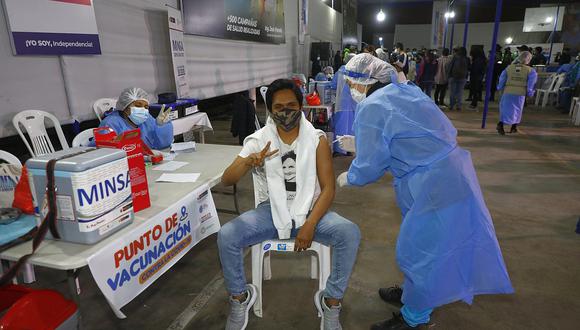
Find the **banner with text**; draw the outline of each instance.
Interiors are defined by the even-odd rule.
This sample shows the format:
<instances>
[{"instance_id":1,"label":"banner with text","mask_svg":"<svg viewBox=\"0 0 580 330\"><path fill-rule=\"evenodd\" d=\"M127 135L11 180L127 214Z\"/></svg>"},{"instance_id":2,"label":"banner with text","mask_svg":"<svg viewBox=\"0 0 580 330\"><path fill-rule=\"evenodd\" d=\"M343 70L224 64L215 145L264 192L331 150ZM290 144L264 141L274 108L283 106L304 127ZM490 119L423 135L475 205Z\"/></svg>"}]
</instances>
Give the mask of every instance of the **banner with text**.
<instances>
[{"instance_id":1,"label":"banner with text","mask_svg":"<svg viewBox=\"0 0 580 330\"><path fill-rule=\"evenodd\" d=\"M255 0L241 1L219 0L182 0L182 7L184 22L184 33L189 34L228 39L275 43L279 44L285 42L284 5L284 0Z\"/></svg>"},{"instance_id":2,"label":"banner with text","mask_svg":"<svg viewBox=\"0 0 580 330\"><path fill-rule=\"evenodd\" d=\"M435 49L444 48L444 44L445 24L445 13L447 10L447 1L433 1L432 23L431 44L431 48Z\"/></svg>"},{"instance_id":3,"label":"banner with text","mask_svg":"<svg viewBox=\"0 0 580 330\"><path fill-rule=\"evenodd\" d=\"M4 0L4 8L10 32L14 55L46 55L101 54L99 38L93 5L91 0Z\"/></svg>"},{"instance_id":4,"label":"banner with text","mask_svg":"<svg viewBox=\"0 0 580 330\"><path fill-rule=\"evenodd\" d=\"M180 11L171 7L168 7L168 19L170 43L171 47L171 52L176 90L178 98L186 98L190 97L190 90L188 81L187 68L186 64L187 60L185 52L183 37L183 31L182 16Z\"/></svg>"},{"instance_id":5,"label":"banner with text","mask_svg":"<svg viewBox=\"0 0 580 330\"><path fill-rule=\"evenodd\" d=\"M156 216L147 220L140 226L109 244L96 254L89 258L88 263L92 274L97 284L111 306L115 309L119 309L132 300L143 291L178 261L195 245L206 237L219 231L220 225L212 195L206 184L186 196L179 201Z\"/></svg>"}]
</instances>

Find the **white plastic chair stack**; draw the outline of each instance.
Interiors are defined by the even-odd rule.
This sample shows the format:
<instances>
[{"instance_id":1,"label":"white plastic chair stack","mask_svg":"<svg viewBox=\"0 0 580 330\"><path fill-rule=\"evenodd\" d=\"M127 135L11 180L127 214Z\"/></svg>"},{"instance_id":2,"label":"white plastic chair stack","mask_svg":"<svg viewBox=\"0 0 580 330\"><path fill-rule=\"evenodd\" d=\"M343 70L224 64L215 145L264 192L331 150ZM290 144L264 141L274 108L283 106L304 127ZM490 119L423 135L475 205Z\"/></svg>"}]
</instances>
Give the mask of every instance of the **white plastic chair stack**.
<instances>
[{"instance_id":1,"label":"white plastic chair stack","mask_svg":"<svg viewBox=\"0 0 580 330\"><path fill-rule=\"evenodd\" d=\"M72 147L85 147L89 146L91 141L94 140L94 133L92 127L91 129L87 129L76 135L72 142Z\"/></svg>"},{"instance_id":2,"label":"white plastic chair stack","mask_svg":"<svg viewBox=\"0 0 580 330\"><path fill-rule=\"evenodd\" d=\"M535 105L538 106L541 99L542 101L541 107L545 107L548 103L551 96L555 96L556 102L559 90L559 89L565 78L565 74L561 74L554 77L551 82L549 89L540 89L536 90L536 96Z\"/></svg>"},{"instance_id":3,"label":"white plastic chair stack","mask_svg":"<svg viewBox=\"0 0 580 330\"><path fill-rule=\"evenodd\" d=\"M32 156L35 157L54 152L56 151L47 133L45 123L45 119L49 119L52 123L56 131L62 149L70 149L59 122L55 116L47 112L39 110L24 110L16 115L13 119L13 124ZM32 144L32 148L23 132L21 127L24 127L26 132L30 138Z\"/></svg>"},{"instance_id":4,"label":"white plastic chair stack","mask_svg":"<svg viewBox=\"0 0 580 330\"><path fill-rule=\"evenodd\" d=\"M115 107L116 101L116 99L108 98L101 98L94 102L93 106L93 110L100 122L103 118L104 117L104 113Z\"/></svg>"},{"instance_id":5,"label":"white plastic chair stack","mask_svg":"<svg viewBox=\"0 0 580 330\"><path fill-rule=\"evenodd\" d=\"M259 317L262 317L262 281L271 279L271 274L270 251L289 252L294 252L294 239L281 240L277 239L273 239L264 241L251 247L252 269L252 283L258 288L258 295L255 303L253 307L254 314ZM321 244L313 241L308 251L312 251L316 252L317 256L311 256L311 262L310 277L314 279L318 278L319 282L319 290L323 290L326 286L326 282L330 274L331 266L331 256L330 247ZM257 189L254 188L255 194L255 206L257 206ZM253 173L254 187L256 186L256 178Z\"/></svg>"},{"instance_id":6,"label":"white plastic chair stack","mask_svg":"<svg viewBox=\"0 0 580 330\"><path fill-rule=\"evenodd\" d=\"M573 114L571 120L572 123L576 126L580 126L580 102L577 101L574 106Z\"/></svg>"},{"instance_id":7,"label":"white plastic chair stack","mask_svg":"<svg viewBox=\"0 0 580 330\"><path fill-rule=\"evenodd\" d=\"M27 284L35 282L35 276L34 267L28 263L24 265L24 268L22 273L24 282L24 283L28 283ZM22 165L18 158L15 156L5 151L0 150L0 160L4 160L5 161L9 164L21 167Z\"/></svg>"},{"instance_id":8,"label":"white plastic chair stack","mask_svg":"<svg viewBox=\"0 0 580 330\"><path fill-rule=\"evenodd\" d=\"M569 116L571 117L571 121L575 120L573 119L575 114L575 107L578 102L579 104L580 98L580 97L573 97L571 103L571 105L569 111Z\"/></svg>"}]
</instances>

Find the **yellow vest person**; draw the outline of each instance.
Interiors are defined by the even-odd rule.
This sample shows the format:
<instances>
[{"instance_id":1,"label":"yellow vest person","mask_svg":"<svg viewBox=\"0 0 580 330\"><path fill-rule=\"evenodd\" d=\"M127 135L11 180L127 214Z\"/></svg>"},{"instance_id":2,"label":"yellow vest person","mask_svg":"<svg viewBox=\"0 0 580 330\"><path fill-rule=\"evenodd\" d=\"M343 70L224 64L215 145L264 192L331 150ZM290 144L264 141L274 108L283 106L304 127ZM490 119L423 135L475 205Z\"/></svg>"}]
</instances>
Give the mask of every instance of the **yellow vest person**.
<instances>
[{"instance_id":1,"label":"yellow vest person","mask_svg":"<svg viewBox=\"0 0 580 330\"><path fill-rule=\"evenodd\" d=\"M520 53L518 59L512 64L507 67L501 74L497 89L504 92L500 101L500 120L497 125L496 129L500 135L505 135L504 124L511 124L510 133L517 133L517 125L521 122L522 114L526 96L533 96L534 92L534 87L537 80L537 74L535 70L527 65L531 62L532 56L530 52L525 51Z\"/></svg>"}]
</instances>

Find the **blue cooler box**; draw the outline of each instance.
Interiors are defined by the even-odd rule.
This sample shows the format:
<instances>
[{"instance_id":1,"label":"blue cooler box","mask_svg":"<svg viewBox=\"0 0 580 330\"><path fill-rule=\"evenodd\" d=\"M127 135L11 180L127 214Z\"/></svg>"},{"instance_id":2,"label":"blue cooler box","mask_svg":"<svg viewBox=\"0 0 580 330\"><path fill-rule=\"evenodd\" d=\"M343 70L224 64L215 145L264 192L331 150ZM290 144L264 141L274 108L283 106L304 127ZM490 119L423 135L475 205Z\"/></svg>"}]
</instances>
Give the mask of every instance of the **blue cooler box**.
<instances>
[{"instance_id":1,"label":"blue cooler box","mask_svg":"<svg viewBox=\"0 0 580 330\"><path fill-rule=\"evenodd\" d=\"M57 217L56 226L62 240L72 242L86 244L92 244L97 242L130 224L134 218L128 162L125 151L117 149L104 148L100 149L86 148L72 148L30 159L25 163L28 169L31 189L39 221L42 221L48 210L46 204L46 166L49 160L84 151L86 152L57 161L55 168L55 182L57 198Z\"/></svg>"}]
</instances>

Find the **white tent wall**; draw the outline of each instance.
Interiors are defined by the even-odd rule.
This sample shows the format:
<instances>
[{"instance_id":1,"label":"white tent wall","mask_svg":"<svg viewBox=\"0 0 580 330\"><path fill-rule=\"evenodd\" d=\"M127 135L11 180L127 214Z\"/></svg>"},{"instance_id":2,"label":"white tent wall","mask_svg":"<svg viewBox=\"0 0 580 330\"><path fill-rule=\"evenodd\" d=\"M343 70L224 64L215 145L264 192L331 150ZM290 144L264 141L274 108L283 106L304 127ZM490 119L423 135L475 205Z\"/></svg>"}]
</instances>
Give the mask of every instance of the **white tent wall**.
<instances>
[{"instance_id":1,"label":"white tent wall","mask_svg":"<svg viewBox=\"0 0 580 330\"><path fill-rule=\"evenodd\" d=\"M12 125L12 119L18 111L29 109L48 109L60 118L68 117L69 113L66 103L66 96L58 57L52 56L14 56L12 52L11 43L4 12L3 1L0 1L0 42L0 97L0 137L17 134Z\"/></svg>"},{"instance_id":2,"label":"white tent wall","mask_svg":"<svg viewBox=\"0 0 580 330\"><path fill-rule=\"evenodd\" d=\"M331 42L334 51L341 50L342 40L342 31L343 25L342 14L333 9L321 1L313 0L309 1L309 26L308 26L311 42Z\"/></svg>"},{"instance_id":3,"label":"white tent wall","mask_svg":"<svg viewBox=\"0 0 580 330\"><path fill-rule=\"evenodd\" d=\"M99 31L102 55L94 56L62 56L62 63L58 56L13 56L3 6L0 15L0 65L0 137L16 134L11 122L15 114L26 109L37 109L49 111L57 116L62 124L70 123L73 117L80 120L95 119L91 106L96 99L104 97L117 97L121 90L130 86L139 86L149 92L151 99L156 100L156 93L175 90L170 54L166 8L165 4L179 8L179 0L100 0L94 2L96 20ZM192 96L200 98L206 98L249 89L289 74L300 67L297 44L298 22L298 9L296 0L285 0L286 43L279 45L208 38L188 35L184 36Z\"/></svg>"},{"instance_id":4,"label":"white tent wall","mask_svg":"<svg viewBox=\"0 0 580 330\"><path fill-rule=\"evenodd\" d=\"M426 47L430 49L431 24L413 24L409 25L395 25L395 32L394 41L403 43L405 48L418 48ZM513 38L513 44L540 43L545 42L546 33L523 33L523 21L516 21L514 22L501 22L498 34L498 44L504 46L504 41L508 36ZM483 45L486 52L490 50L491 42L493 31L494 23L469 23L467 44L468 48L471 44ZM454 40L453 45L455 46L463 44L464 24L455 24ZM449 39L451 36L451 25L449 25L447 35L447 48L449 45Z\"/></svg>"},{"instance_id":5,"label":"white tent wall","mask_svg":"<svg viewBox=\"0 0 580 330\"><path fill-rule=\"evenodd\" d=\"M250 89L261 85L268 84L278 78L287 77L299 68L297 43L298 27L298 5L296 0L286 0L284 4L286 43L278 45L271 44L219 39L188 35L184 36L187 57L189 84L193 97L202 99Z\"/></svg>"}]
</instances>

